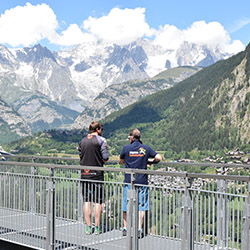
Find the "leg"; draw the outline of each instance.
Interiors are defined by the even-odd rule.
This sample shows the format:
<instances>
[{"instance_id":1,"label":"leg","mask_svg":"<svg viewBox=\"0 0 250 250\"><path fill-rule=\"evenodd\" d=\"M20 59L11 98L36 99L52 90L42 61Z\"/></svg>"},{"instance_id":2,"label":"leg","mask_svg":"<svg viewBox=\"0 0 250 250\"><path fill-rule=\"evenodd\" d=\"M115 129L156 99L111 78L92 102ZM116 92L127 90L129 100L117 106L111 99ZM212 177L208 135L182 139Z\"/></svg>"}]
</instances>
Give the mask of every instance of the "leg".
<instances>
[{"instance_id":1,"label":"leg","mask_svg":"<svg viewBox=\"0 0 250 250\"><path fill-rule=\"evenodd\" d=\"M127 212L125 211L123 211L123 227L126 228L127 228L127 219L126 221L127 216Z\"/></svg>"},{"instance_id":2,"label":"leg","mask_svg":"<svg viewBox=\"0 0 250 250\"><path fill-rule=\"evenodd\" d=\"M83 209L85 220L86 225L91 226L91 202L84 202L83 207Z\"/></svg>"},{"instance_id":3,"label":"leg","mask_svg":"<svg viewBox=\"0 0 250 250\"><path fill-rule=\"evenodd\" d=\"M145 211L139 211L139 221L138 230L142 230L143 226L144 220Z\"/></svg>"},{"instance_id":4,"label":"leg","mask_svg":"<svg viewBox=\"0 0 250 250\"><path fill-rule=\"evenodd\" d=\"M87 226L91 226L91 206L90 191L89 193L90 186L88 182L83 182L82 184L82 188L83 204L83 211L85 222Z\"/></svg>"},{"instance_id":5,"label":"leg","mask_svg":"<svg viewBox=\"0 0 250 250\"><path fill-rule=\"evenodd\" d=\"M95 226L98 227L99 227L101 220L102 207L103 195L103 188L104 188L102 183L96 183L94 184L93 185L93 193L94 197L93 197L95 204Z\"/></svg>"},{"instance_id":6,"label":"leg","mask_svg":"<svg viewBox=\"0 0 250 250\"><path fill-rule=\"evenodd\" d=\"M83 209L84 219L86 224L85 231L87 235L91 234L92 233L91 218L91 199L89 189L89 184L87 183L82 183L82 187L83 203Z\"/></svg>"},{"instance_id":7,"label":"leg","mask_svg":"<svg viewBox=\"0 0 250 250\"><path fill-rule=\"evenodd\" d=\"M127 219L126 221L127 215L127 193L128 185L126 185L124 186L123 195L123 205L122 203L123 209L123 226L126 230L127 228Z\"/></svg>"},{"instance_id":8,"label":"leg","mask_svg":"<svg viewBox=\"0 0 250 250\"><path fill-rule=\"evenodd\" d=\"M148 187L139 187L138 191L139 193L138 198L139 196L139 209L138 207L139 213L139 222L138 229L141 230L142 230L144 222L145 212L146 211L148 210Z\"/></svg>"},{"instance_id":9,"label":"leg","mask_svg":"<svg viewBox=\"0 0 250 250\"><path fill-rule=\"evenodd\" d=\"M126 185L125 184L123 195L123 226L122 235L125 236L127 235L127 190L128 186Z\"/></svg>"},{"instance_id":10,"label":"leg","mask_svg":"<svg viewBox=\"0 0 250 250\"><path fill-rule=\"evenodd\" d=\"M99 226L100 224L101 216L102 208L102 204L96 203L95 204L95 226Z\"/></svg>"},{"instance_id":11,"label":"leg","mask_svg":"<svg viewBox=\"0 0 250 250\"><path fill-rule=\"evenodd\" d=\"M126 221L127 215L126 217L127 213L126 211L123 211L123 226L122 235L125 236L127 235L127 219Z\"/></svg>"}]
</instances>

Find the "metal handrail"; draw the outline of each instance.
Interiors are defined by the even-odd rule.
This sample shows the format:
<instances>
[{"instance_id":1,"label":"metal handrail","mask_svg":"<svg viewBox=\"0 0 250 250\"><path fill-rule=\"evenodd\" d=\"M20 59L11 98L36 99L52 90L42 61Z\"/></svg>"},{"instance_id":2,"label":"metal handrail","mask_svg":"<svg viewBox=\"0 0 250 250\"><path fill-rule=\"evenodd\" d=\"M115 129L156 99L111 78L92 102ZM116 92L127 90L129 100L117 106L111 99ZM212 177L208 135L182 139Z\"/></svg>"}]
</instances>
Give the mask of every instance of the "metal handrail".
<instances>
[{"instance_id":1,"label":"metal handrail","mask_svg":"<svg viewBox=\"0 0 250 250\"><path fill-rule=\"evenodd\" d=\"M163 161L158 164L165 165L170 165L195 166L199 166L218 167L239 167L248 169L250 168L250 164L240 163L219 163L203 162L199 162L193 161L189 162L169 161ZM78 158L72 157L56 157L52 156L30 155L18 155L10 154L4 157L11 158L24 158L33 160L37 159L58 160L68 160L79 161L79 156ZM114 164L118 162L114 160L110 160L105 164Z\"/></svg>"},{"instance_id":2,"label":"metal handrail","mask_svg":"<svg viewBox=\"0 0 250 250\"><path fill-rule=\"evenodd\" d=\"M105 165L103 171L111 172L115 172L141 174L155 175L170 176L176 176L186 178L207 178L220 179L231 180L246 181L250 181L250 176L227 175L205 174L198 173L178 172L163 171L153 170L146 170L136 169L120 168L106 167ZM29 162L2 161L0 161L0 165L7 165L16 166L16 165L28 167L42 167L50 169L60 169L58 168L69 169L82 170L86 169L95 170L100 170L100 167L89 166L73 165L68 165L66 166L62 164L41 163ZM210 163L184 162L179 163L173 162L161 162L157 164L168 165L203 166L215 166L215 165ZM10 156L13 157L32 159L42 159L61 160L61 159L65 160L65 158L52 157L34 156L36 157L28 156ZM239 167L245 167L249 168L249 165L245 164L230 164L230 166ZM222 167L226 164L217 164L216 163L216 167ZM113 161L108 164L116 163L118 165L117 161ZM74 157L73 160L77 160Z\"/></svg>"}]
</instances>

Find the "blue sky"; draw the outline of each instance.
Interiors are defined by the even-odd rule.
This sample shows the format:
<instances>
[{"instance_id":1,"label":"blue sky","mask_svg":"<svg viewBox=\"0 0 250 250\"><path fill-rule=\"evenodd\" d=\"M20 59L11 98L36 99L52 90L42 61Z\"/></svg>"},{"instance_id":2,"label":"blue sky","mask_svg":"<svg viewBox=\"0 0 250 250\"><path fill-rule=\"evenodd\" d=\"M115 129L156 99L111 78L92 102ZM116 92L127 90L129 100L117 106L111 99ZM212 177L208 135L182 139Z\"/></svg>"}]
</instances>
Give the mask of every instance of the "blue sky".
<instances>
[{"instance_id":1,"label":"blue sky","mask_svg":"<svg viewBox=\"0 0 250 250\"><path fill-rule=\"evenodd\" d=\"M166 0L87 0L43 0L45 1L35 0L26 1L20 0L2 0L0 7L0 43L10 47L18 47L31 46L37 43L44 45L51 49L55 50L79 44L83 42L96 40L99 39L120 44L125 44L142 37L150 39L167 48L172 49L185 40L198 43L204 43L214 47L218 46L226 51L236 52L242 50L250 41L250 0L212 0L208 1L194 0L174 0L170 1Z\"/></svg>"}]
</instances>

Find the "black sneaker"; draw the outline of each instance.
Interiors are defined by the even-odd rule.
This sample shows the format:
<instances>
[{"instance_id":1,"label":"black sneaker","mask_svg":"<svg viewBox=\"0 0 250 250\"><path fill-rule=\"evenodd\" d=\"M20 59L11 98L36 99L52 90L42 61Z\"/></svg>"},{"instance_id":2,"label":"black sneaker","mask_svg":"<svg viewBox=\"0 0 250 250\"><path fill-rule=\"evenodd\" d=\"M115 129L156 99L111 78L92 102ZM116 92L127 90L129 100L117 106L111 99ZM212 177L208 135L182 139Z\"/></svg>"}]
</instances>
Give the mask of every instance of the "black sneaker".
<instances>
[{"instance_id":1,"label":"black sneaker","mask_svg":"<svg viewBox=\"0 0 250 250\"><path fill-rule=\"evenodd\" d=\"M122 233L123 236L126 236L127 234L127 229L125 228L123 228Z\"/></svg>"},{"instance_id":2,"label":"black sneaker","mask_svg":"<svg viewBox=\"0 0 250 250\"><path fill-rule=\"evenodd\" d=\"M142 239L144 236L143 230L138 230L138 239Z\"/></svg>"}]
</instances>

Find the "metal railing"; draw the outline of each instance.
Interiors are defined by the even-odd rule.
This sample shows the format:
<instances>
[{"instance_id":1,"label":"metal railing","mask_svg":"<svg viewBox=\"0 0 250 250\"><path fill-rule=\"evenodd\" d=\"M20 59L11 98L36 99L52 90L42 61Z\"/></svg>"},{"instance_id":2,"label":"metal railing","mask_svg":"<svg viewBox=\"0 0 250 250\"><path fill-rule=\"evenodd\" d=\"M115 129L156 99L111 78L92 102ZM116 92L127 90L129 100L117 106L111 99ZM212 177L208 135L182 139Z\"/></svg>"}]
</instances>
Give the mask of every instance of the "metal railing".
<instances>
[{"instance_id":1,"label":"metal railing","mask_svg":"<svg viewBox=\"0 0 250 250\"><path fill-rule=\"evenodd\" d=\"M23 157L18 161L0 161L0 224L0 240L13 242L36 249L156 249L184 249L188 250L199 249L235 249L250 250L250 176L240 176L196 174L182 172L175 172L128 169L113 167L103 167L104 177L102 197L103 197L101 222L102 234L85 234L86 225L84 221L84 216L82 196L82 186L86 185L84 180L80 179L79 170L84 169L101 170L97 167L46 163L36 163L35 160L53 160L68 161L73 159L50 157ZM138 196L138 191L142 186L134 183L135 176L146 172L149 176L148 195L148 202L149 208L143 219L143 233L138 235L138 228L141 212L138 211L138 202L142 202ZM122 208L124 187L124 172L131 175L131 188L128 192L127 200L128 204L127 219L128 227L127 236L122 236L123 218ZM180 163L184 165L224 166L221 164L187 163ZM95 215L91 212L91 219L94 229ZM179 165L179 163L166 162L162 165ZM249 168L249 166L241 164L240 167ZM239 167L231 163L230 167ZM90 210L94 212L94 205Z\"/></svg>"}]
</instances>

